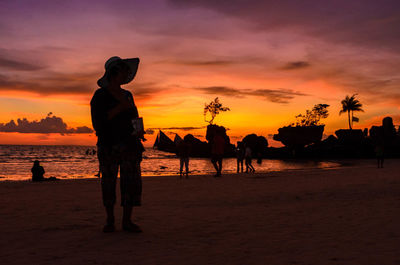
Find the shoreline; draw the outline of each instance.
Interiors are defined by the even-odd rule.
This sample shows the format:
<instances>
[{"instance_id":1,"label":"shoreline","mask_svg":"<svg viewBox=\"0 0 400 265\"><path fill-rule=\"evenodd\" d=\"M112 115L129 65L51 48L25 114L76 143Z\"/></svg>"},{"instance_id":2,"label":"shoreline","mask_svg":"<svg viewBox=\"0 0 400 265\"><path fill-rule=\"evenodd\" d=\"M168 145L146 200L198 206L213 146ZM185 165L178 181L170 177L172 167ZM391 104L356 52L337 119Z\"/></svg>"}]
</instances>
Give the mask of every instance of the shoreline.
<instances>
[{"instance_id":1,"label":"shoreline","mask_svg":"<svg viewBox=\"0 0 400 265\"><path fill-rule=\"evenodd\" d=\"M325 162L337 164L338 165L333 165L321 167L294 168L283 169L279 170L256 170L256 174L265 174L277 172L303 171L316 170L327 170L338 169L346 167L362 167L368 165L374 165L376 159L371 158L359 159L353 159L349 158L343 159L323 159L319 160L311 159L275 159L274 160L294 162ZM162 174L154 175L148 174L142 175L142 179L155 178L160 178L179 177L179 173L177 169L176 174L170 174L168 173L164 175ZM94 176L92 177L80 177L62 178L58 178L58 181L65 181L70 180L74 181L81 180L99 180L99 177ZM27 179L7 179L0 176L0 183L7 182L32 182L31 178ZM214 174L211 172L205 172L202 174L197 173L188 176L198 177L202 177ZM237 173L233 171L229 171L222 174L225 175L236 175L245 174L252 175L252 173ZM389 161L398 160L400 163L400 159L396 158L389 158L384 161Z\"/></svg>"},{"instance_id":2,"label":"shoreline","mask_svg":"<svg viewBox=\"0 0 400 265\"><path fill-rule=\"evenodd\" d=\"M345 161L350 159L337 160L329 159L322 159L318 160L312 159L296 159L268 159L268 161L295 162L302 163L309 162L324 163L331 163L336 165L330 165L310 167L289 168L277 170L274 169L270 170L261 168L257 170L258 164L254 163L256 170L256 174L267 174L270 172L274 172L298 170L311 170L316 169L327 170L333 168L340 168L346 166L353 166L366 159L351 159L351 162ZM162 174L150 174L152 173L144 174L142 172L142 178L168 177L173 176L179 175L178 165L175 174L168 173ZM63 181L68 180L97 179L99 178L95 176L81 176L77 176L65 177L62 178L58 177L58 179ZM13 181L20 182L31 182L31 177L23 179L8 179L5 177L0 176L0 183ZM213 173L212 165L210 163L209 171L205 171L204 173L195 172L192 176L199 176L212 175ZM234 170L229 170L222 173L226 175L235 174L239 174ZM46 176L47 178L51 176Z\"/></svg>"},{"instance_id":3,"label":"shoreline","mask_svg":"<svg viewBox=\"0 0 400 265\"><path fill-rule=\"evenodd\" d=\"M242 172L244 173L228 172L222 173L223 176L246 175L250 177L250 176L259 174L260 175L264 175L270 173L282 172L299 171L325 170L329 170L338 169L347 166L353 166L353 164L349 165L330 166L322 168L314 167L316 168L308 168L286 169L281 170L261 171L257 171L254 173L248 173ZM75 178L60 178L56 180L49 182L66 181L92 180L94 181L102 179L99 177L77 177ZM159 175L142 175L142 179L165 178L179 178L179 173L172 175L173 174ZM34 182L30 179L25 179L19 180L0 178L0 183L7 182L17 182L40 183L45 183L48 181L38 182ZM209 173L199 174L197 173L192 175L191 176L189 172L189 177L198 177L213 176ZM119 174L118 177L119 180Z\"/></svg>"}]
</instances>

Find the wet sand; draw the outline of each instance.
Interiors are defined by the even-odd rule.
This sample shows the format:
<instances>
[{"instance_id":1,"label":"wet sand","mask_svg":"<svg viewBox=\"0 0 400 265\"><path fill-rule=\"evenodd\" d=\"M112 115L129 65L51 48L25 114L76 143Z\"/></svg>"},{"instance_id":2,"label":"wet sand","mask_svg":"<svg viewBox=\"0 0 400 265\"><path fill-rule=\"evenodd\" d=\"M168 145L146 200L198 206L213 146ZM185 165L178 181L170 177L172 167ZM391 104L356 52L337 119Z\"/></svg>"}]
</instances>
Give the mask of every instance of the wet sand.
<instances>
[{"instance_id":1,"label":"wet sand","mask_svg":"<svg viewBox=\"0 0 400 265\"><path fill-rule=\"evenodd\" d=\"M116 207L117 231L111 234L101 233L105 218L101 201L99 180L70 180L42 183L20 182L0 182L0 221L1 227L0 264L386 264L400 264L399 248L400 242L400 160L388 160L384 169L376 169L374 160L357 166L323 170L300 170L249 175L245 174L224 175L217 179L210 176L194 176L180 180L176 176L144 178L143 206L134 210L134 219L145 231L141 234L130 234L120 230L121 207Z\"/></svg>"}]
</instances>

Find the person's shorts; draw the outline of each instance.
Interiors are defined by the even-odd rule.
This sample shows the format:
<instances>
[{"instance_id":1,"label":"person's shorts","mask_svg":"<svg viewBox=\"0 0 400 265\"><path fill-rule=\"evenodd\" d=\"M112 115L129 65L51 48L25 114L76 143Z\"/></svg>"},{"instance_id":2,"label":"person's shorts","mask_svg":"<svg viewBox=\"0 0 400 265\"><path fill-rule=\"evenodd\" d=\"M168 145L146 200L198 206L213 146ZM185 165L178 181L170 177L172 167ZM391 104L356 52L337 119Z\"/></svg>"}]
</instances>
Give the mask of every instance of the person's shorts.
<instances>
[{"instance_id":1,"label":"person's shorts","mask_svg":"<svg viewBox=\"0 0 400 265\"><path fill-rule=\"evenodd\" d=\"M100 166L103 200L103 204L106 206L114 205L116 201L116 186L118 171L120 172L121 205L123 206L127 205L132 206L140 206L141 204L142 185L140 164L141 160L137 153L123 146L115 146L108 148L98 146L98 157Z\"/></svg>"},{"instance_id":2,"label":"person's shorts","mask_svg":"<svg viewBox=\"0 0 400 265\"><path fill-rule=\"evenodd\" d=\"M221 154L212 154L211 159L212 162L222 161L223 157L223 155Z\"/></svg>"}]
</instances>

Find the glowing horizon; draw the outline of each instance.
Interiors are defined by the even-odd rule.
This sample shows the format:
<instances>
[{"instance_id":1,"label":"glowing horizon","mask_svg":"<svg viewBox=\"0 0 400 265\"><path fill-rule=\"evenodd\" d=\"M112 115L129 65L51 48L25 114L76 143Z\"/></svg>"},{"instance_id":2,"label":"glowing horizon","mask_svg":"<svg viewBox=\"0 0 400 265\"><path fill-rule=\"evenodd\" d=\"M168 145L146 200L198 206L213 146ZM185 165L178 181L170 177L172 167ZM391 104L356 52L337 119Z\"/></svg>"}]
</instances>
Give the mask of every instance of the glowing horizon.
<instances>
[{"instance_id":1,"label":"glowing horizon","mask_svg":"<svg viewBox=\"0 0 400 265\"><path fill-rule=\"evenodd\" d=\"M351 3L344 1L309 1L309 5L301 5L285 0L276 5L271 1L232 1L228 9L222 2L205 0L191 1L171 0L143 1L99 1L94 5L88 1L4 1L0 3L0 32L2 39L0 46L0 124L26 117L30 121L43 119L50 111L71 127L91 126L89 100L97 88L96 81L102 76L104 63L110 56L141 57L141 62L136 79L125 87L133 92L140 116L144 117L145 128L200 127L208 125L203 118L203 105L217 97L232 110L219 115L215 122L228 128L233 143L251 132L267 137L295 120L294 116L320 103L329 104L329 117L324 121L326 134L332 134L336 129L347 128L347 115L339 116L340 102L347 95L357 94L365 112L355 114L361 120L353 126L361 129L381 124L382 117L391 116L397 126L400 122L400 75L398 71L400 64L400 35L396 30L400 25L400 20L395 11L400 4L394 1ZM95 145L96 137L92 134L23 134L2 132L0 136L0 144L68 144ZM186 133L205 136L205 129L185 130L169 130L182 136ZM149 146L154 142L155 135L147 135Z\"/></svg>"}]
</instances>

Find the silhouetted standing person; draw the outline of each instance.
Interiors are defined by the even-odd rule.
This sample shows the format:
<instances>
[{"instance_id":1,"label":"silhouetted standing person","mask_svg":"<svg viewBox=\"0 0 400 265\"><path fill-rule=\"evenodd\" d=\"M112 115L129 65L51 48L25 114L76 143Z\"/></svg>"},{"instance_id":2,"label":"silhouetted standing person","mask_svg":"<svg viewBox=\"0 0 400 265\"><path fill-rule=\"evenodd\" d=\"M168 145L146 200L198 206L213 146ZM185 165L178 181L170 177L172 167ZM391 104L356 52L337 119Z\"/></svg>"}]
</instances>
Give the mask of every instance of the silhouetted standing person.
<instances>
[{"instance_id":1,"label":"silhouetted standing person","mask_svg":"<svg viewBox=\"0 0 400 265\"><path fill-rule=\"evenodd\" d=\"M213 177L219 177L221 176L222 168L222 163L224 152L225 144L225 140L223 136L221 134L220 130L217 130L213 138L211 152L211 161L213 165L216 170L217 171L215 176Z\"/></svg>"},{"instance_id":2,"label":"silhouetted standing person","mask_svg":"<svg viewBox=\"0 0 400 265\"><path fill-rule=\"evenodd\" d=\"M177 154L180 159L180 178L182 178L183 171L183 167L185 166L185 170L186 178L188 178L189 168L189 160L190 148L190 144L187 137L184 137L184 139L178 143L177 148Z\"/></svg>"},{"instance_id":3,"label":"silhouetted standing person","mask_svg":"<svg viewBox=\"0 0 400 265\"><path fill-rule=\"evenodd\" d=\"M236 152L237 164L237 172L238 174L241 170L241 173L243 173L243 162L245 155L245 150L242 142L237 142L237 146L235 152Z\"/></svg>"},{"instance_id":4,"label":"silhouetted standing person","mask_svg":"<svg viewBox=\"0 0 400 265\"><path fill-rule=\"evenodd\" d=\"M377 167L379 168L383 168L384 158L384 143L380 141L376 144L375 149L375 151L377 159Z\"/></svg>"},{"instance_id":5,"label":"silhouetted standing person","mask_svg":"<svg viewBox=\"0 0 400 265\"><path fill-rule=\"evenodd\" d=\"M45 171L43 167L41 166L39 161L35 159L34 164L31 170L32 174L32 181L36 182L43 181L45 180L44 175Z\"/></svg>"},{"instance_id":6,"label":"silhouetted standing person","mask_svg":"<svg viewBox=\"0 0 400 265\"><path fill-rule=\"evenodd\" d=\"M95 92L91 101L91 112L93 127L98 137L97 145L98 149L97 153L100 167L103 202L107 215L107 220L103 230L105 232L112 232L115 230L114 219L114 205L116 201L116 187L118 168L120 172L121 205L123 208L122 230L132 232L141 232L140 227L131 221L132 210L134 206L141 206L142 185L140 163L142 159L143 146L141 142L143 138L143 127L139 131L134 127L140 119L131 92L121 88L121 85L126 84L133 80L136 74L139 62L139 58L127 59L122 59L118 57L111 57L105 64L105 74L97 83L100 88Z\"/></svg>"},{"instance_id":7,"label":"silhouetted standing person","mask_svg":"<svg viewBox=\"0 0 400 265\"><path fill-rule=\"evenodd\" d=\"M250 173L254 173L255 171L254 167L252 165L252 151L250 147L248 146L246 146L245 151L245 160L246 168L246 172L247 174L250 170Z\"/></svg>"}]
</instances>

